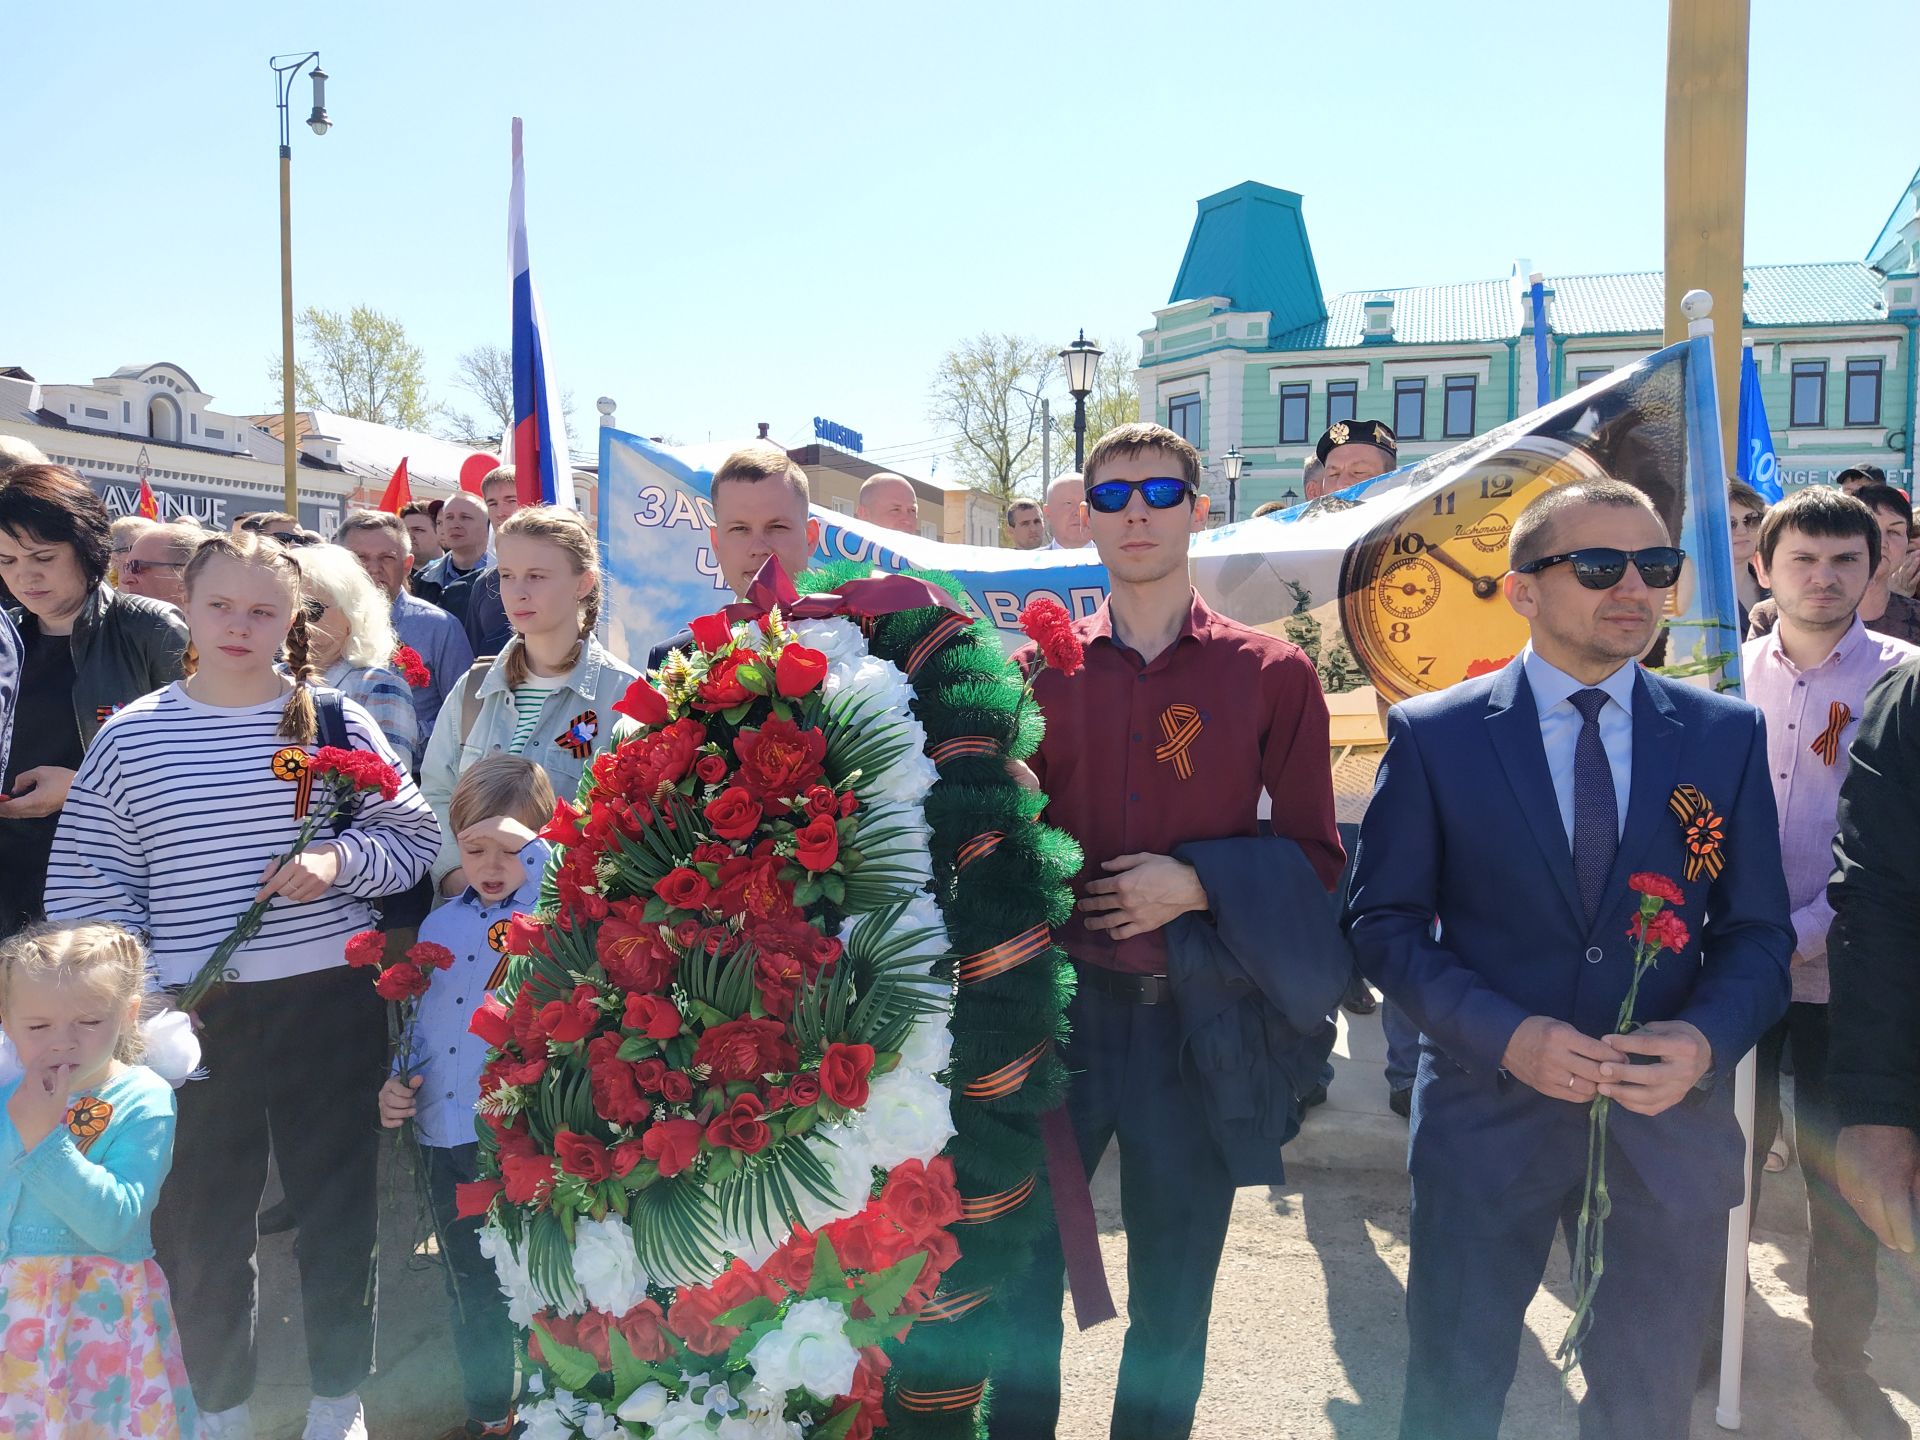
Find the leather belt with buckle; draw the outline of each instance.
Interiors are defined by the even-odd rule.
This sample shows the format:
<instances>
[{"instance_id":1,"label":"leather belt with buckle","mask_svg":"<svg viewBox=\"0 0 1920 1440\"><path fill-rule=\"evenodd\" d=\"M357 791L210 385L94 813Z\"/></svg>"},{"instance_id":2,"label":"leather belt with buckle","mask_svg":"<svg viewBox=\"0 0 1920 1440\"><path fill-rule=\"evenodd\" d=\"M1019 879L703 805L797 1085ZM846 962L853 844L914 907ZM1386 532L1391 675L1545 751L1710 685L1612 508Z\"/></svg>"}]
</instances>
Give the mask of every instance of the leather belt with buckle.
<instances>
[{"instance_id":1,"label":"leather belt with buckle","mask_svg":"<svg viewBox=\"0 0 1920 1440\"><path fill-rule=\"evenodd\" d=\"M1162 1005L1172 1003L1172 992L1168 977L1164 975L1148 975L1120 972L1086 964L1076 964L1075 969L1081 986L1125 1003L1143 1005Z\"/></svg>"}]
</instances>

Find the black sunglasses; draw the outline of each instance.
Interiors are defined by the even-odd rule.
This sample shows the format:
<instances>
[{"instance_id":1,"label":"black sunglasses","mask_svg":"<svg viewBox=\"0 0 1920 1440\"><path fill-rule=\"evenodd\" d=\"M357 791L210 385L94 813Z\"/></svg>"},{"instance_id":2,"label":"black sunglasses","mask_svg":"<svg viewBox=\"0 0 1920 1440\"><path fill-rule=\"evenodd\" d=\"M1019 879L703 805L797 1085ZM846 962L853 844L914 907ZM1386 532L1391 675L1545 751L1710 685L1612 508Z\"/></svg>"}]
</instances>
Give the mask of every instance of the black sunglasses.
<instances>
[{"instance_id":1,"label":"black sunglasses","mask_svg":"<svg viewBox=\"0 0 1920 1440\"><path fill-rule=\"evenodd\" d=\"M1632 563L1647 586L1654 589L1670 588L1677 580L1686 553L1676 546L1652 547L1630 552L1611 547L1594 547L1543 557L1518 567L1519 573L1534 574L1560 563L1569 563L1579 584L1591 590L1605 590L1616 586L1624 577L1628 563Z\"/></svg>"},{"instance_id":2,"label":"black sunglasses","mask_svg":"<svg viewBox=\"0 0 1920 1440\"><path fill-rule=\"evenodd\" d=\"M1111 480L1099 482L1086 490L1086 501L1093 510L1106 514L1119 513L1127 507L1135 491L1141 492L1150 508L1158 510L1170 509L1182 503L1193 490L1182 477L1152 477L1141 480Z\"/></svg>"}]
</instances>

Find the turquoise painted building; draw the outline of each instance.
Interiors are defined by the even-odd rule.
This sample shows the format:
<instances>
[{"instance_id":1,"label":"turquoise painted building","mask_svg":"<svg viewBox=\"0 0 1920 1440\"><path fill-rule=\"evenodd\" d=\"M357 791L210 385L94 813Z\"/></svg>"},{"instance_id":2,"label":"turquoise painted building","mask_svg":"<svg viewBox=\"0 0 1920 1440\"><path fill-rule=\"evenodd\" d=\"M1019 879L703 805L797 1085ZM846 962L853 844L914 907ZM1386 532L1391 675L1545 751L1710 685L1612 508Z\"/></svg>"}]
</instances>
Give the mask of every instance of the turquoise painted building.
<instances>
[{"instance_id":1,"label":"turquoise painted building","mask_svg":"<svg viewBox=\"0 0 1920 1440\"><path fill-rule=\"evenodd\" d=\"M1236 444L1246 460L1238 495L1241 517L1266 500L1302 498L1302 470L1327 424L1342 418L1381 419L1394 426L1403 463L1437 452L1536 407L1537 381L1528 262L1516 261L1506 279L1323 294L1298 194L1250 181L1202 200L1168 303L1141 334L1140 410L1188 437L1205 456L1217 513L1224 518L1227 497L1220 457ZM1749 266L1742 301L1744 334L1754 353L1785 486L1823 483L1850 464L1876 463L1902 488L1914 487L1915 340L1920 324L1920 175L1916 173L1864 260ZM1661 347L1665 294L1661 271L1546 276L1549 383L1556 397ZM1716 296L1715 320L1726 324L1727 305Z\"/></svg>"}]
</instances>

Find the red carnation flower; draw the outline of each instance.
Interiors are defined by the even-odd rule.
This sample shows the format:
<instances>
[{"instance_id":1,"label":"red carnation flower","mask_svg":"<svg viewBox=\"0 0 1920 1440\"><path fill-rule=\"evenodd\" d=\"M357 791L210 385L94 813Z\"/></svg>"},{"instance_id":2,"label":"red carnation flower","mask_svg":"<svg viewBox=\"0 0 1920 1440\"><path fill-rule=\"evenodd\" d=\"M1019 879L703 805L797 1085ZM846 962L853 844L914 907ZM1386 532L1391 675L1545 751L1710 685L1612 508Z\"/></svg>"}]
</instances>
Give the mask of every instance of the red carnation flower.
<instances>
[{"instance_id":1,"label":"red carnation flower","mask_svg":"<svg viewBox=\"0 0 1920 1440\"><path fill-rule=\"evenodd\" d=\"M398 643L395 648L392 657L392 668L400 674L411 689L422 689L428 687L432 679L431 673L416 649L404 643Z\"/></svg>"},{"instance_id":2,"label":"red carnation flower","mask_svg":"<svg viewBox=\"0 0 1920 1440\"><path fill-rule=\"evenodd\" d=\"M324 779L328 779L354 792L379 792L384 800L393 800L397 795L401 778L394 768L371 751L326 746L318 749L311 763L312 773Z\"/></svg>"},{"instance_id":3,"label":"red carnation flower","mask_svg":"<svg viewBox=\"0 0 1920 1440\"><path fill-rule=\"evenodd\" d=\"M409 947L406 952L406 958L424 970L436 970L445 971L451 967L455 958L451 949L434 942L420 941Z\"/></svg>"},{"instance_id":4,"label":"red carnation flower","mask_svg":"<svg viewBox=\"0 0 1920 1440\"><path fill-rule=\"evenodd\" d=\"M775 665L775 684L778 694L786 698L799 698L820 687L826 677L828 663L824 653L793 642L785 647Z\"/></svg>"},{"instance_id":5,"label":"red carnation flower","mask_svg":"<svg viewBox=\"0 0 1920 1440\"><path fill-rule=\"evenodd\" d=\"M1673 905L1685 904L1685 895L1680 885L1673 880L1655 872L1636 872L1629 876L1629 888L1641 894L1655 897Z\"/></svg>"},{"instance_id":6,"label":"red carnation flower","mask_svg":"<svg viewBox=\"0 0 1920 1440\"><path fill-rule=\"evenodd\" d=\"M591 1102L595 1113L610 1124L630 1127L644 1125L651 1116L651 1104L641 1091L637 1066L618 1059L619 1038L611 1035L602 1035L590 1042L588 1049L588 1068Z\"/></svg>"},{"instance_id":7,"label":"red carnation flower","mask_svg":"<svg viewBox=\"0 0 1920 1440\"><path fill-rule=\"evenodd\" d=\"M1073 632L1071 616L1057 600L1043 594L1032 598L1019 616L1021 629L1037 644L1042 662L1066 675L1074 674L1084 663L1083 646Z\"/></svg>"},{"instance_id":8,"label":"red carnation flower","mask_svg":"<svg viewBox=\"0 0 1920 1440\"><path fill-rule=\"evenodd\" d=\"M424 994L429 987L430 976L412 962L403 960L384 969L375 982L376 993L383 999L394 1002L413 1000Z\"/></svg>"},{"instance_id":9,"label":"red carnation flower","mask_svg":"<svg viewBox=\"0 0 1920 1440\"><path fill-rule=\"evenodd\" d=\"M1685 950L1690 940L1688 928L1678 915L1670 911L1662 911L1646 923L1646 938L1649 944L1661 947L1678 954Z\"/></svg>"},{"instance_id":10,"label":"red carnation flower","mask_svg":"<svg viewBox=\"0 0 1920 1440\"><path fill-rule=\"evenodd\" d=\"M376 929L356 933L346 941L345 954L348 966L362 968L380 965L384 958L385 950L385 936Z\"/></svg>"}]
</instances>

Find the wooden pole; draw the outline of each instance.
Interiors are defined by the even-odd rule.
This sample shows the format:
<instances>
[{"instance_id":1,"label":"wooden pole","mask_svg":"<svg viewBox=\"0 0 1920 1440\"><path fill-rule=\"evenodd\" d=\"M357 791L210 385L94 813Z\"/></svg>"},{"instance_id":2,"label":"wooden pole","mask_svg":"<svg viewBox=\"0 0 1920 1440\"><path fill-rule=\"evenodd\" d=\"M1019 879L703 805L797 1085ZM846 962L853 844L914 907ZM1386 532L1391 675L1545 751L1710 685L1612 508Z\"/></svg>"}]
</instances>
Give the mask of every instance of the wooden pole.
<instances>
[{"instance_id":1,"label":"wooden pole","mask_svg":"<svg viewBox=\"0 0 1920 1440\"><path fill-rule=\"evenodd\" d=\"M281 328L282 332L284 509L289 515L299 518L297 468L299 452L295 431L294 405L295 387L294 331L291 265L290 183L290 146L282 145L280 152L279 175L280 189Z\"/></svg>"},{"instance_id":2,"label":"wooden pole","mask_svg":"<svg viewBox=\"0 0 1920 1440\"><path fill-rule=\"evenodd\" d=\"M1665 342L1677 343L1688 334L1680 300L1688 290L1703 289L1715 297L1719 314L1713 340L1724 456L1736 455L1742 320L1749 12L1748 0L1670 0L1665 156Z\"/></svg>"}]
</instances>

